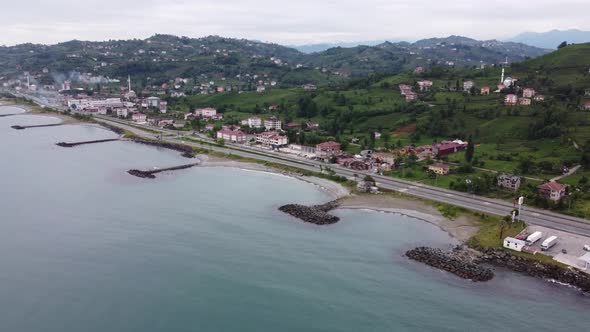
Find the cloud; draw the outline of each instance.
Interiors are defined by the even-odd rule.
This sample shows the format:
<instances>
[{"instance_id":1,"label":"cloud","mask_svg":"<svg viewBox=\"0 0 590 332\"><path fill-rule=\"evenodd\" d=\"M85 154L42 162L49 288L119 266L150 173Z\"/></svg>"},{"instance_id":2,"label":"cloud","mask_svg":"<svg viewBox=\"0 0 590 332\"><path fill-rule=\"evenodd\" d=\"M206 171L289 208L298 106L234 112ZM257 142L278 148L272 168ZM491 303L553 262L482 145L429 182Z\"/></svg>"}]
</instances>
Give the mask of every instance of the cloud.
<instances>
[{"instance_id":1,"label":"cloud","mask_svg":"<svg viewBox=\"0 0 590 332\"><path fill-rule=\"evenodd\" d=\"M23 0L12 2L9 10L0 11L0 44L13 44L26 42L53 43L74 39L93 40L145 38L156 33L165 33L195 37L214 35L262 40L286 44L368 40L396 38L414 39L455 34L483 39L508 37L524 31L543 31L553 29L577 28L590 30L590 23L587 19L587 0L565 0L557 2L548 0L494 1L458 0L445 2L438 0L411 1L403 0L366 0L362 1L304 0L293 1L249 0L126 0L105 0L90 2L66 0L38 1Z\"/></svg>"}]
</instances>

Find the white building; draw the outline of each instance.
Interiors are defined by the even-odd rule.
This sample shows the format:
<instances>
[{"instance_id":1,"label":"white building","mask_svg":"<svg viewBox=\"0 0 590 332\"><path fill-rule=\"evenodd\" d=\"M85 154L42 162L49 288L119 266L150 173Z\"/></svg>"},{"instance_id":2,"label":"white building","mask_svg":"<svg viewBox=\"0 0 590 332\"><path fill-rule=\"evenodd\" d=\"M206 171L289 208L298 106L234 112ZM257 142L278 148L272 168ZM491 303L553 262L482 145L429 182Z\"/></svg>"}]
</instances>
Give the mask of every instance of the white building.
<instances>
[{"instance_id":1,"label":"white building","mask_svg":"<svg viewBox=\"0 0 590 332\"><path fill-rule=\"evenodd\" d=\"M209 107L205 108L196 109L194 112L195 116L198 117L207 118L211 118L217 115L217 113L216 109Z\"/></svg>"},{"instance_id":2,"label":"white building","mask_svg":"<svg viewBox=\"0 0 590 332\"><path fill-rule=\"evenodd\" d=\"M261 144L265 146L283 146L288 144L288 138L285 136L281 136L275 131L269 131L271 132L266 132L257 134L256 137L256 142Z\"/></svg>"},{"instance_id":3,"label":"white building","mask_svg":"<svg viewBox=\"0 0 590 332\"><path fill-rule=\"evenodd\" d=\"M261 128L262 126L262 121L260 117L255 116L244 119L241 122L242 125L247 126L250 128Z\"/></svg>"},{"instance_id":4,"label":"white building","mask_svg":"<svg viewBox=\"0 0 590 332\"><path fill-rule=\"evenodd\" d=\"M135 122L144 124L145 123L147 122L147 117L145 114L141 113L134 113L132 116L132 120Z\"/></svg>"},{"instance_id":5,"label":"white building","mask_svg":"<svg viewBox=\"0 0 590 332\"><path fill-rule=\"evenodd\" d=\"M152 96L153 97L148 97L146 100L147 107L154 107L158 108L160 103L160 99L161 98Z\"/></svg>"},{"instance_id":6,"label":"white building","mask_svg":"<svg viewBox=\"0 0 590 332\"><path fill-rule=\"evenodd\" d=\"M470 92L471 88L473 88L475 84L474 83L474 82L470 80L463 82L463 90L466 92Z\"/></svg>"},{"instance_id":7,"label":"white building","mask_svg":"<svg viewBox=\"0 0 590 332\"><path fill-rule=\"evenodd\" d=\"M271 117L269 118L264 120L264 126L266 130L281 130L282 128L282 124L281 120L275 117Z\"/></svg>"},{"instance_id":8,"label":"white building","mask_svg":"<svg viewBox=\"0 0 590 332\"><path fill-rule=\"evenodd\" d=\"M128 114L128 109L126 108L118 108L117 107L116 112L117 117L120 117L127 118Z\"/></svg>"},{"instance_id":9,"label":"white building","mask_svg":"<svg viewBox=\"0 0 590 332\"><path fill-rule=\"evenodd\" d=\"M510 237L506 237L503 243L503 247L520 252L525 245L526 245L525 241L517 239Z\"/></svg>"},{"instance_id":10,"label":"white building","mask_svg":"<svg viewBox=\"0 0 590 332\"><path fill-rule=\"evenodd\" d=\"M244 132L240 131L235 131L227 129L223 129L217 132L217 139L222 139L229 142L238 143L245 143L247 140L247 136Z\"/></svg>"}]
</instances>

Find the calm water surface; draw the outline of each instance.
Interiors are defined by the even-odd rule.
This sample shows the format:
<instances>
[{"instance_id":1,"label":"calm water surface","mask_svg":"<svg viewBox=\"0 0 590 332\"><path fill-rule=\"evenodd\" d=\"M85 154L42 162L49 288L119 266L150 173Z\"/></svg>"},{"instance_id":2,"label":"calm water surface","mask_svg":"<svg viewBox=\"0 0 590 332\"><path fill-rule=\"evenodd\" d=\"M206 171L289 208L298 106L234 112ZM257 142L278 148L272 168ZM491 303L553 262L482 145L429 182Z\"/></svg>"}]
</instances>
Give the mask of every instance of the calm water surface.
<instances>
[{"instance_id":1,"label":"calm water surface","mask_svg":"<svg viewBox=\"0 0 590 332\"><path fill-rule=\"evenodd\" d=\"M590 301L574 290L503 271L492 282L476 284L407 260L401 253L414 246L424 244L445 247L452 242L448 235L431 225L407 217L377 212L342 210L336 212L343 220L327 228L304 224L276 210L284 203L317 203L331 199L314 186L284 176L227 168L196 168L160 175L154 180L139 179L124 173L131 168L145 169L183 164L188 161L174 152L126 142L114 142L67 148L56 147L54 143L116 137L114 133L89 125L70 125L16 131L9 126L60 122L52 117L22 115L0 118L0 331L377 331L472 331L557 330L586 331ZM12 113L10 109L0 106L0 114Z\"/></svg>"}]
</instances>

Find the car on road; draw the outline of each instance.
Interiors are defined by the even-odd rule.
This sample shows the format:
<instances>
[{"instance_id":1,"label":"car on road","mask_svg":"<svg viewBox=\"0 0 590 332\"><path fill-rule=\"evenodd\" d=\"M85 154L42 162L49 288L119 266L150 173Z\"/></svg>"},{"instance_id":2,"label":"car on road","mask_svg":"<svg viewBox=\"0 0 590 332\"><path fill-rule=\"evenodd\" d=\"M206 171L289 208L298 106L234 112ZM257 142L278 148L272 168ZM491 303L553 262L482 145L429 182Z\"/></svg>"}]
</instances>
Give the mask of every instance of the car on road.
<instances>
[{"instance_id":1,"label":"car on road","mask_svg":"<svg viewBox=\"0 0 590 332\"><path fill-rule=\"evenodd\" d=\"M589 251L590 253L590 245L587 244L583 246L583 250L585 251Z\"/></svg>"}]
</instances>

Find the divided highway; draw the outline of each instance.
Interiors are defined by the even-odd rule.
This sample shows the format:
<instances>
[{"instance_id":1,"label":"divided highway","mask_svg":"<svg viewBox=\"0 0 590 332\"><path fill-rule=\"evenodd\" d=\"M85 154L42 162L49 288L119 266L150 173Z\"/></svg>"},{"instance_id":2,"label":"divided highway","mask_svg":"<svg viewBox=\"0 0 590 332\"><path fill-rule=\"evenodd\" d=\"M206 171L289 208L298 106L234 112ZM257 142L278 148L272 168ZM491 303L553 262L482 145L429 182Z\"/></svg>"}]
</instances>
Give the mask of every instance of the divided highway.
<instances>
[{"instance_id":1,"label":"divided highway","mask_svg":"<svg viewBox=\"0 0 590 332\"><path fill-rule=\"evenodd\" d=\"M319 172L321 167L329 166L338 175L353 179L355 174L362 177L366 174L371 175L377 182L380 188L428 199L494 215L503 216L510 214L514 206L508 202L477 196L399 179L352 170L335 165L327 165L321 162L306 159L299 157L285 155L235 144L228 144L224 147L181 140L177 137L180 133L172 130L158 129L161 134L174 136L161 136L162 140L175 143L180 143L224 153L271 162L307 170ZM522 210L521 219L529 224L542 226L586 236L590 236L590 221L580 218L573 217L531 207L525 205ZM141 127L154 131L153 127L135 124L122 120L101 116L94 116L97 120L121 127L143 137L155 139L158 135L137 128ZM200 135L198 139L212 143L215 141Z\"/></svg>"}]
</instances>

